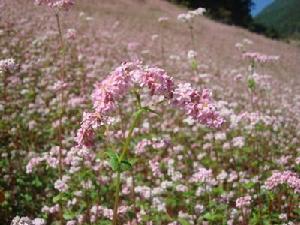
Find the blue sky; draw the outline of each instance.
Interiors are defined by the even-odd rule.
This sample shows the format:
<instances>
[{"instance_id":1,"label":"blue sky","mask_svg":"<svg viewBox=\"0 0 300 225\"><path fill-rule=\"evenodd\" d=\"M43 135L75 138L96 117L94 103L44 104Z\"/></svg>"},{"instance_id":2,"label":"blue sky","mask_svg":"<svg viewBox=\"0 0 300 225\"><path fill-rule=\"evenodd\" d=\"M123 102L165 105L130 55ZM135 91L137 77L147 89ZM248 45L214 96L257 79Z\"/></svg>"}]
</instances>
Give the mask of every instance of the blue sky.
<instances>
[{"instance_id":1,"label":"blue sky","mask_svg":"<svg viewBox=\"0 0 300 225\"><path fill-rule=\"evenodd\" d=\"M253 1L255 5L252 10L252 14L253 16L257 15L260 11L268 5L274 1L272 0L255 0Z\"/></svg>"}]
</instances>

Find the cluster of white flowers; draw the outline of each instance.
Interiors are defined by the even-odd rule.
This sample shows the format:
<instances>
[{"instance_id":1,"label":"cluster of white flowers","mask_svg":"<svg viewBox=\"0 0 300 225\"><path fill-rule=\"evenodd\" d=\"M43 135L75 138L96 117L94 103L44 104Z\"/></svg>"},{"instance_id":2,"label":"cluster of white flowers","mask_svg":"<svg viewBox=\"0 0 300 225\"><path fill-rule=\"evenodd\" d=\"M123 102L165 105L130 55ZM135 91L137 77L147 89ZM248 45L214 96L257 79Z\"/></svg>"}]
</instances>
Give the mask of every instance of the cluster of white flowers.
<instances>
[{"instance_id":1,"label":"cluster of white flowers","mask_svg":"<svg viewBox=\"0 0 300 225\"><path fill-rule=\"evenodd\" d=\"M206 9L202 8L198 8L198 9L191 11L186 12L188 13L179 14L177 18L179 21L184 22L190 22L197 16L203 15L206 11Z\"/></svg>"},{"instance_id":2,"label":"cluster of white flowers","mask_svg":"<svg viewBox=\"0 0 300 225\"><path fill-rule=\"evenodd\" d=\"M14 59L13 58L9 58L9 59L0 60L0 72L5 72L7 71L11 72L16 68L16 64Z\"/></svg>"}]
</instances>

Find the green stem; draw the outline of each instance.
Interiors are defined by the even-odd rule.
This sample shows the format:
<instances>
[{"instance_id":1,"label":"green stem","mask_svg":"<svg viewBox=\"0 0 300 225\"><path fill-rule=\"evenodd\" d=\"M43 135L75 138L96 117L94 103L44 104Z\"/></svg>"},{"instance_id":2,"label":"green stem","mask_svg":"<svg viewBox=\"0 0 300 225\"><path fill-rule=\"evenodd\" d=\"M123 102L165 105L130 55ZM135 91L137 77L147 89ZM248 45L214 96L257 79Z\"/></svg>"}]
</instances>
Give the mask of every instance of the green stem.
<instances>
[{"instance_id":1,"label":"green stem","mask_svg":"<svg viewBox=\"0 0 300 225\"><path fill-rule=\"evenodd\" d=\"M191 38L191 45L193 50L195 50L194 35L193 29L193 25L191 23L189 26Z\"/></svg>"},{"instance_id":2,"label":"green stem","mask_svg":"<svg viewBox=\"0 0 300 225\"><path fill-rule=\"evenodd\" d=\"M146 110L142 108L140 108L140 97L138 93L136 92L137 99L138 103L139 110L135 113L133 122L131 126L130 127L128 135L125 141L125 142L121 155L119 159L119 163L121 163L127 155L133 132L135 128L138 124L142 115L142 113ZM121 182L120 180L121 172L119 169L117 172L116 184L115 197L115 199L113 213L113 225L117 225L118 213L118 209L120 196L119 195Z\"/></svg>"},{"instance_id":3,"label":"green stem","mask_svg":"<svg viewBox=\"0 0 300 225\"><path fill-rule=\"evenodd\" d=\"M119 200L120 184L120 176L121 174L118 170L116 182L115 198L113 213L113 225L117 225L118 210Z\"/></svg>"}]
</instances>

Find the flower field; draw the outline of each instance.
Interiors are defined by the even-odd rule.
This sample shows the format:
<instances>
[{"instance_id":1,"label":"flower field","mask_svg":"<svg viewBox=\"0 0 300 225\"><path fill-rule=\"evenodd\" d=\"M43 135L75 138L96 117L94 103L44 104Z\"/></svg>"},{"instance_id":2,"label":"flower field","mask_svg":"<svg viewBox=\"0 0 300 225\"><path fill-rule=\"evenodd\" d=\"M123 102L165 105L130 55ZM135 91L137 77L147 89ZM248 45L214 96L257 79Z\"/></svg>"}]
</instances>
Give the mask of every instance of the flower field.
<instances>
[{"instance_id":1,"label":"flower field","mask_svg":"<svg viewBox=\"0 0 300 225\"><path fill-rule=\"evenodd\" d=\"M172 5L164 1L109 0L1 0L0 5L0 172L0 225L187 225L271 225L275 224L300 225L300 49L295 46L267 39L243 30L210 21L202 8L192 11Z\"/></svg>"}]
</instances>

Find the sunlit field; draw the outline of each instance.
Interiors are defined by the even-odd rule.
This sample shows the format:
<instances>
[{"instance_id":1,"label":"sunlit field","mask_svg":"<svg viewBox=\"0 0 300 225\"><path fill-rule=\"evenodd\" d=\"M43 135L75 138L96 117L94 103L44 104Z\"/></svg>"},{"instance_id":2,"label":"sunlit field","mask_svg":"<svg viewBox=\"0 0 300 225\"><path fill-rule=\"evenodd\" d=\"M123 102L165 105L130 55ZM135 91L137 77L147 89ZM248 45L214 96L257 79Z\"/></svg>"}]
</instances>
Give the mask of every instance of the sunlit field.
<instances>
[{"instance_id":1,"label":"sunlit field","mask_svg":"<svg viewBox=\"0 0 300 225\"><path fill-rule=\"evenodd\" d=\"M203 8L190 11L163 1L113 0L0 0L0 224L1 225L223 225L300 225L300 49L296 46L266 38L236 27L218 23L208 19Z\"/></svg>"}]
</instances>

